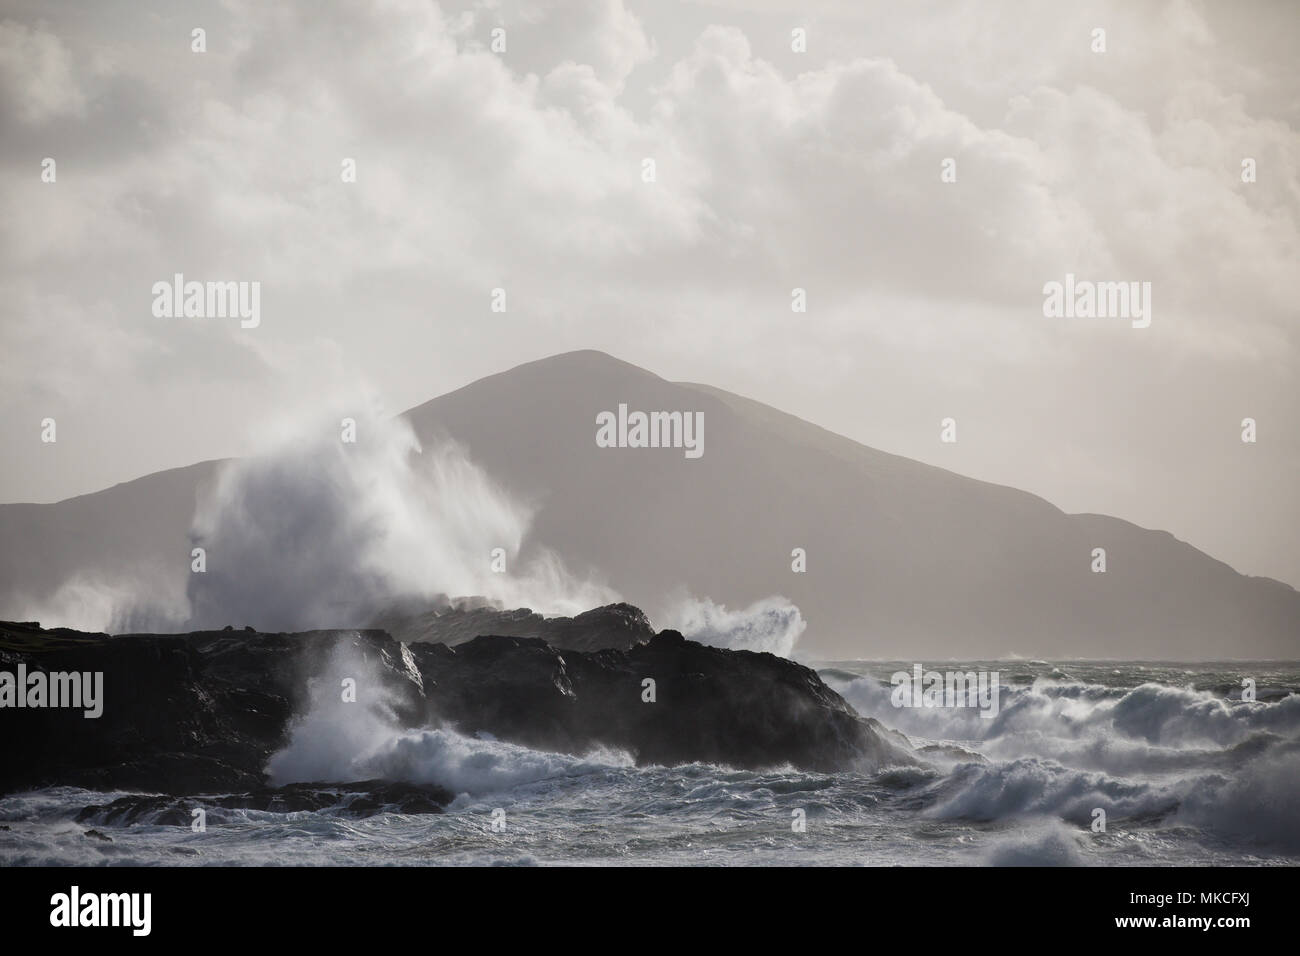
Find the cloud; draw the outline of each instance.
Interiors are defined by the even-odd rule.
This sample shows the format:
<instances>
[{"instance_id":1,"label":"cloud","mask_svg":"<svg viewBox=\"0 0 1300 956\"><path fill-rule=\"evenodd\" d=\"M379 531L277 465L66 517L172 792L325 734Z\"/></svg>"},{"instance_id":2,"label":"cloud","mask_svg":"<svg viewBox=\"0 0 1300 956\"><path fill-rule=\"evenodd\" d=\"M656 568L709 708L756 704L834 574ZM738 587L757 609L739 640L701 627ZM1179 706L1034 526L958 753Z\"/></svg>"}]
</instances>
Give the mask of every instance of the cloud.
<instances>
[{"instance_id":1,"label":"cloud","mask_svg":"<svg viewBox=\"0 0 1300 956\"><path fill-rule=\"evenodd\" d=\"M38 125L52 118L64 116L80 116L84 114L86 97L78 81L70 52L60 39L42 23L30 25L4 19L0 24L0 89L5 107L24 125Z\"/></svg>"},{"instance_id":2,"label":"cloud","mask_svg":"<svg viewBox=\"0 0 1300 956\"><path fill-rule=\"evenodd\" d=\"M566 348L599 347L653 369L746 392L889 450L934 460L934 411L979 421L990 441L943 451L945 466L1034 490L1067 507L1109 511L1175 532L1239 564L1300 580L1300 566L1265 531L1204 515L1207 495L1266 500L1273 515L1296 512L1269 476L1300 468L1297 443L1280 438L1238 469L1228 492L1199 477L1216 422L1173 449L1130 431L1131 407L1142 402L1152 422L1180 421L1214 380L1219 407L1271 421L1270 434L1284 437L1295 401L1297 258L1300 247L1300 150L1285 5L1254 4L1239 15L1200 3L1102 4L1063 11L1017 0L962 9L949 4L664 6L627 1L314 4L100 5L91 13L17 0L0 32L6 108L0 119L0 239L11 253L0 266L7 313L0 334L11 367L31 370L7 402L0 437L20 443L45 411L52 382L75 380L90 352L89 378L121 373L108 397L55 389L83 434L110 434L148 408L169 423L152 449L82 451L85 468L17 471L0 479L3 498L67 495L152 469L249 449L243 422L288 393L317 393L346 378L385 381L390 405L415 404L478 376ZM254 333L150 324L148 286L175 273L263 282L263 325ZM1146 336L1042 320L1041 286L1066 272L1153 282L1157 318ZM1149 480L1096 485L1096 470L1061 466L1083 454L1113 475L1143 473ZM790 26L809 27L809 54L789 52ZM59 159L58 185L39 182L39 157ZM189 53L189 29L208 29L208 54ZM810 312L790 313L790 289L807 289ZM1107 28L1108 52L1090 52L1090 30ZM1258 160L1258 183L1240 182L1244 156ZM488 309L495 287L508 290L508 313ZM340 182L343 158L357 160L357 183ZM956 159L957 183L940 182L940 162ZM490 49L493 27L506 28L506 52ZM656 182L642 181L644 159L655 160Z\"/></svg>"}]
</instances>

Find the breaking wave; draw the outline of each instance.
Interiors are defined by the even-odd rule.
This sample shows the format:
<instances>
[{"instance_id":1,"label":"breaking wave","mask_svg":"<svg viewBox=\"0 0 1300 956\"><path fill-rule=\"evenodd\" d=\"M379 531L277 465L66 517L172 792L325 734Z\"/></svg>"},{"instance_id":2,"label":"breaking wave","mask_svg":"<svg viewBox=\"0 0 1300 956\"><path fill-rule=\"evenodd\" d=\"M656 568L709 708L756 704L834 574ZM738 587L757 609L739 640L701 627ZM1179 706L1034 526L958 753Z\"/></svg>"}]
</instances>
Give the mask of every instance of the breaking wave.
<instances>
[{"instance_id":1,"label":"breaking wave","mask_svg":"<svg viewBox=\"0 0 1300 956\"><path fill-rule=\"evenodd\" d=\"M406 420L373 415L356 423L356 442L342 442L337 418L284 434L272 452L227 463L212 494L201 504L194 523L194 543L206 550L206 572L192 575L188 595L193 610L189 628L220 626L234 621L268 631L364 625L385 607L412 599L433 601L445 596L482 596L504 607L530 607L544 614L571 614L618 599L614 591L571 575L557 555L539 545L527 546L532 511L511 498L450 439L424 449Z\"/></svg>"},{"instance_id":2,"label":"breaking wave","mask_svg":"<svg viewBox=\"0 0 1300 956\"><path fill-rule=\"evenodd\" d=\"M583 758L535 750L482 735L470 737L450 727L404 728L396 715L400 700L385 686L383 676L349 644L341 643L333 652L327 668L311 682L310 703L292 725L288 744L271 758L266 769L274 786L319 781L360 781L376 779L438 785L454 793L479 794L497 792L559 776L585 773L596 767L631 766L631 758L618 751L599 751ZM355 700L345 701L340 689L345 679L352 679L359 690Z\"/></svg>"},{"instance_id":3,"label":"breaking wave","mask_svg":"<svg viewBox=\"0 0 1300 956\"><path fill-rule=\"evenodd\" d=\"M828 671L822 676L860 712L934 746L928 753L950 771L928 787L926 815L936 818L996 821L1020 817L1054 819L1086 829L1098 807L1113 821L1141 820L1169 827L1188 826L1240 844L1300 852L1300 847L1300 724L1300 696L1291 694L1272 701L1229 700L1203 689L1150 682L1124 687L1040 677L1023 686L1003 686L1001 711L990 720L969 708L894 708L890 685L882 679ZM1013 859L1032 851L1009 844L1000 858ZM1051 843L1068 858L1068 847Z\"/></svg>"}]
</instances>

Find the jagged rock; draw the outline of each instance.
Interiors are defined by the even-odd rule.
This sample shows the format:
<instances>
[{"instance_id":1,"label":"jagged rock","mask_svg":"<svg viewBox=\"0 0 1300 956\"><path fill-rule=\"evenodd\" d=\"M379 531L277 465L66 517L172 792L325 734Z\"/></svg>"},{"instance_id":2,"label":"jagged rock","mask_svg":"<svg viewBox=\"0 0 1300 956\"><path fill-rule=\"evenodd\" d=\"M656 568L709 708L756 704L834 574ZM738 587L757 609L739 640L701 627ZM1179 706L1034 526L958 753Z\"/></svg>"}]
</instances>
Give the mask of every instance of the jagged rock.
<instances>
[{"instance_id":1,"label":"jagged rock","mask_svg":"<svg viewBox=\"0 0 1300 956\"><path fill-rule=\"evenodd\" d=\"M104 714L87 720L80 709L0 709L8 759L0 763L0 793L35 786L66 785L97 789L153 790L179 794L218 791L250 791L265 785L264 769L271 754L284 744L288 722L307 702L307 681L326 665L331 650L342 640L354 643L362 657L395 674L391 683L403 717L418 721L427 709L421 691L406 678L399 645L382 632L320 631L289 635L215 631L175 635L93 635L70 631L46 632L21 625L0 624L0 670L12 670L23 661L29 670L103 672Z\"/></svg>"},{"instance_id":2,"label":"jagged rock","mask_svg":"<svg viewBox=\"0 0 1300 956\"><path fill-rule=\"evenodd\" d=\"M598 744L628 750L641 764L707 762L755 768L791 765L819 771L911 762L905 750L889 742L877 721L861 718L809 668L770 654L712 648L688 640L670 629L626 652L611 649L588 653L561 651L536 638L481 637L452 649L439 645L413 645L411 650L422 672L437 683L436 712L466 732L485 731L533 747L580 753ZM643 701L645 679L654 680L655 702Z\"/></svg>"},{"instance_id":3,"label":"jagged rock","mask_svg":"<svg viewBox=\"0 0 1300 956\"><path fill-rule=\"evenodd\" d=\"M79 709L0 709L9 758L0 763L0 793L38 786L65 785L171 794L236 793L260 809L273 797L308 806L314 800L336 799L310 790L266 791L268 759L288 741L292 718L307 709L312 681L322 678L337 648L344 647L380 681L395 724L406 729L451 725L466 734L483 733L538 749L581 754L599 746L623 749L644 765L708 762L752 769L787 765L827 771L913 762L907 747L873 720L861 718L809 668L769 654L705 647L669 630L626 649L568 650L538 638L488 635L453 646L427 642L404 644L377 630L274 634L216 631L176 635L85 635L0 623L0 669L103 672L103 714L87 720ZM638 636L644 616L633 607L597 608L603 634L613 627ZM558 633L584 634L581 614ZM647 679L654 681L654 702L645 700Z\"/></svg>"},{"instance_id":4,"label":"jagged rock","mask_svg":"<svg viewBox=\"0 0 1300 956\"><path fill-rule=\"evenodd\" d=\"M402 642L433 642L456 646L480 636L502 636L539 638L564 649L587 651L609 648L628 649L653 637L655 633L647 617L640 609L625 603L617 603L589 610L574 617L544 617L528 609L505 610L469 602L459 602L417 612L403 610L385 615L374 623Z\"/></svg>"}]
</instances>

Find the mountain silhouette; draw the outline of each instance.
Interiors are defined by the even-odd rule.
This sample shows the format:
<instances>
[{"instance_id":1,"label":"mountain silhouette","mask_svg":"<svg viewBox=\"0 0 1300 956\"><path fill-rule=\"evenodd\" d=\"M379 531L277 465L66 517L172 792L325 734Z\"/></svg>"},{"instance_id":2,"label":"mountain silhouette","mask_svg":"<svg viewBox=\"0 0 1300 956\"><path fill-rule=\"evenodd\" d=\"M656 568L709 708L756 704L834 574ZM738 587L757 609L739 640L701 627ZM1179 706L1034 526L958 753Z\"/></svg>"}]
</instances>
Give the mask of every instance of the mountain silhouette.
<instances>
[{"instance_id":1,"label":"mountain silhouette","mask_svg":"<svg viewBox=\"0 0 1300 956\"><path fill-rule=\"evenodd\" d=\"M796 603L808 625L798 651L802 656L931 660L1008 656L1194 660L1295 657L1300 645L1300 593L1278 581L1244 575L1170 535L1099 514L1067 514L1034 494L973 479L867 447L763 404L704 385L671 382L598 351L575 351L535 361L475 382L404 412L423 444L453 437L507 491L536 509L529 539L542 542L579 573L592 571L658 624L682 595L705 597L734 609L775 594ZM0 618L17 615L21 598L45 595L80 575L125 568L172 578L189 572L174 556L187 553L196 497L221 464L213 461L155 474L60 503L0 505ZM682 448L600 447L596 440L598 415L630 411L703 413L702 455L688 458ZM1106 573L1092 571L1095 548L1106 549ZM793 549L806 552L806 572L792 571Z\"/></svg>"}]
</instances>

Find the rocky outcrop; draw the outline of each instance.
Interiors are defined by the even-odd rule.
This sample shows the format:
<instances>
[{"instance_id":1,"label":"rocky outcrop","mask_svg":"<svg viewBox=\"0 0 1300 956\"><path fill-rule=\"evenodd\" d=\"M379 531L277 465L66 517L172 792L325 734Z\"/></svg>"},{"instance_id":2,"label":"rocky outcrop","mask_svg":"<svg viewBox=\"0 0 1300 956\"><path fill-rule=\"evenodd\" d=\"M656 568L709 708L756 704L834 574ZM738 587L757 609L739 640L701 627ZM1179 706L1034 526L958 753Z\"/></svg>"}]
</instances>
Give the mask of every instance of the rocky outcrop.
<instances>
[{"instance_id":1,"label":"rocky outcrop","mask_svg":"<svg viewBox=\"0 0 1300 956\"><path fill-rule=\"evenodd\" d=\"M628 649L653 637L655 633L648 618L640 609L625 603L612 604L587 611L573 617L545 617L527 608L506 610L483 604L462 601L416 612L396 611L373 622L401 642L433 642L456 646L482 635L539 638L557 647L570 650L591 651L609 648Z\"/></svg>"},{"instance_id":2,"label":"rocky outcrop","mask_svg":"<svg viewBox=\"0 0 1300 956\"><path fill-rule=\"evenodd\" d=\"M263 770L271 754L283 744L289 719L306 703L306 683L314 660L324 660L337 641L350 638L379 655L389 637L379 632L311 632L291 635L228 631L167 635L92 635L72 631L44 632L29 625L0 624L0 670L13 672L23 663L29 671L103 673L103 715L87 719L79 709L0 709L0 723L10 759L0 763L0 791L43 785L72 785L95 789L126 789L178 793L255 790L265 784Z\"/></svg>"},{"instance_id":3,"label":"rocky outcrop","mask_svg":"<svg viewBox=\"0 0 1300 956\"><path fill-rule=\"evenodd\" d=\"M639 763L705 762L752 768L786 765L828 771L909 761L898 744L876 721L861 718L810 669L775 655L706 647L669 630L627 651L606 650L588 654L564 651L535 638L481 637L453 649L434 644L410 646L422 673L435 682L434 698L438 714L467 732L483 731L533 747L579 753L595 745L618 747L635 755Z\"/></svg>"},{"instance_id":4,"label":"rocky outcrop","mask_svg":"<svg viewBox=\"0 0 1300 956\"><path fill-rule=\"evenodd\" d=\"M626 750L640 763L708 762L753 769L785 765L827 771L913 761L904 741L858 715L809 668L772 655L705 647L668 630L627 649L568 650L536 637L480 636L455 646L428 642L402 643L380 630L272 634L231 630L172 635L110 635L42 630L33 624L0 624L0 671L103 673L103 715L88 719L80 709L2 707L0 714L7 759L0 763L0 793L38 786L63 785L171 794L242 793L252 807L291 799L267 793L266 763L288 740L293 721L309 704L312 682L323 675L336 649L343 648L382 684L391 718L401 728L451 726L466 734L482 733L537 749L580 754L600 746ZM644 617L632 607L607 614L636 630ZM296 792L293 801L316 799Z\"/></svg>"}]
</instances>

